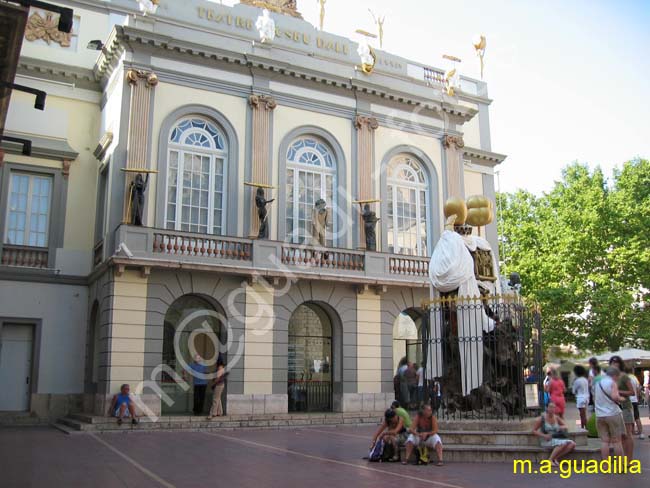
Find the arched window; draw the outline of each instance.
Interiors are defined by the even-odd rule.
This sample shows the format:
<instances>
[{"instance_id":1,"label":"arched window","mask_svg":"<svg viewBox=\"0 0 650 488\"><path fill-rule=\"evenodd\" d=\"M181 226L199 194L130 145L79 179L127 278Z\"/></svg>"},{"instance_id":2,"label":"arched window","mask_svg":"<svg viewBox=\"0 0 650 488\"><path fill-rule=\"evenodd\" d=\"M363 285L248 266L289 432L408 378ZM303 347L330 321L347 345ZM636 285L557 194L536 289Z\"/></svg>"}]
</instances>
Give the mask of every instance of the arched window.
<instances>
[{"instance_id":1,"label":"arched window","mask_svg":"<svg viewBox=\"0 0 650 488\"><path fill-rule=\"evenodd\" d=\"M428 251L428 244L427 240L428 232L429 185L421 163L408 155L398 155L389 163L387 176L388 192L387 217L387 233L389 252L401 254L425 256Z\"/></svg>"},{"instance_id":2,"label":"arched window","mask_svg":"<svg viewBox=\"0 0 650 488\"><path fill-rule=\"evenodd\" d=\"M169 229L199 233L220 235L224 232L226 203L227 141L216 125L207 119L197 116L189 116L181 119L173 126L169 134L166 211L165 216L165 227Z\"/></svg>"},{"instance_id":3,"label":"arched window","mask_svg":"<svg viewBox=\"0 0 650 488\"><path fill-rule=\"evenodd\" d=\"M334 196L334 189L336 185L336 162L330 149L321 141L313 137L303 137L293 142L289 147L287 154L286 222L287 240L296 243L308 243L311 239L311 216L315 202L319 199L325 200L330 215L327 233L327 245L332 246L334 232L336 232L335 219L336 202Z\"/></svg>"}]
</instances>

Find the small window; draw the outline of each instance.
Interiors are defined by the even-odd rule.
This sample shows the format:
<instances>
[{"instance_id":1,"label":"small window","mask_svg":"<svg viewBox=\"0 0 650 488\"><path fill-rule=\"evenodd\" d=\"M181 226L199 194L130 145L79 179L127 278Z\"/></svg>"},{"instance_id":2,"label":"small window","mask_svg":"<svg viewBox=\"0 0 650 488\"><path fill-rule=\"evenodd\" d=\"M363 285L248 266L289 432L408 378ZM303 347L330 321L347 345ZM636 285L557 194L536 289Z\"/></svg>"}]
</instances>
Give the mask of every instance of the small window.
<instances>
[{"instance_id":1,"label":"small window","mask_svg":"<svg viewBox=\"0 0 650 488\"><path fill-rule=\"evenodd\" d=\"M10 172L9 200L5 240L6 244L36 247L47 247L48 241L53 181L53 177L19 172Z\"/></svg>"}]
</instances>

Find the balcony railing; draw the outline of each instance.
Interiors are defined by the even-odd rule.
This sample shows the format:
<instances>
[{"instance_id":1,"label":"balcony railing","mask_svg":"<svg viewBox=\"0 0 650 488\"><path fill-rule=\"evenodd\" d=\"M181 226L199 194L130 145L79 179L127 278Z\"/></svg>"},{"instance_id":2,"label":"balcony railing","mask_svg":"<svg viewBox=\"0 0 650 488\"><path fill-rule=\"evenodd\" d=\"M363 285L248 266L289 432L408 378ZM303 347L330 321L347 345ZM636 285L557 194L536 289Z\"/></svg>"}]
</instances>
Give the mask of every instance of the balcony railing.
<instances>
[{"instance_id":1,"label":"balcony railing","mask_svg":"<svg viewBox=\"0 0 650 488\"><path fill-rule=\"evenodd\" d=\"M2 247L2 255L0 259L0 263L5 266L11 266L35 268L48 268L48 249L39 247L20 246L5 244Z\"/></svg>"},{"instance_id":2,"label":"balcony railing","mask_svg":"<svg viewBox=\"0 0 650 488\"><path fill-rule=\"evenodd\" d=\"M400 256L392 255L389 260L389 271L393 274L421 277L427 277L429 268L429 258L416 256Z\"/></svg>"},{"instance_id":3,"label":"balcony railing","mask_svg":"<svg viewBox=\"0 0 650 488\"><path fill-rule=\"evenodd\" d=\"M251 250L252 246L251 241L241 239L222 237L210 237L203 235L196 235L171 231L155 231L153 235L153 253L159 253L175 256L184 256L209 258L216 258L243 261L250 261L252 256Z\"/></svg>"},{"instance_id":4,"label":"balcony railing","mask_svg":"<svg viewBox=\"0 0 650 488\"><path fill-rule=\"evenodd\" d=\"M428 258L358 250L309 246L269 240L248 239L198 234L133 226L123 225L116 230L116 244L124 243L130 254L130 260L142 259L148 262L182 263L182 266L202 265L226 266L234 272L245 274L257 272L267 276L286 276L287 271L305 279L310 277L368 285L394 284L412 286L425 286L428 281Z\"/></svg>"},{"instance_id":5,"label":"balcony railing","mask_svg":"<svg viewBox=\"0 0 650 488\"><path fill-rule=\"evenodd\" d=\"M323 249L303 246L299 245L282 244L282 263L286 265L291 265L334 270L339 270L362 271L365 269L365 256L363 252L328 248Z\"/></svg>"}]
</instances>

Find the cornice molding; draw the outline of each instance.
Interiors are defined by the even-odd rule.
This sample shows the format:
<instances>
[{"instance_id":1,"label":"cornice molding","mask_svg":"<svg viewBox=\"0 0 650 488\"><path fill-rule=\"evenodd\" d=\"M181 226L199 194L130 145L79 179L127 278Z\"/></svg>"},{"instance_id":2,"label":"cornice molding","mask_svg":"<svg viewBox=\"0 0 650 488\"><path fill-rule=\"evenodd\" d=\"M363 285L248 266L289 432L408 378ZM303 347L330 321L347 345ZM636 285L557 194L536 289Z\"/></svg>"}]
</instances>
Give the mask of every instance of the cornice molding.
<instances>
[{"instance_id":1,"label":"cornice molding","mask_svg":"<svg viewBox=\"0 0 650 488\"><path fill-rule=\"evenodd\" d=\"M95 74L104 82L117 66L122 53L126 50L132 51L137 50L137 46L143 46L149 51L153 50L170 51L189 55L188 63L200 58L202 64L209 65L211 61L231 63L281 74L290 77L302 79L347 90L365 93L413 107L421 107L456 118L461 122L469 122L479 111L473 108L462 106L449 97L434 98L432 88L432 98L427 98L377 84L360 76L356 77L346 78L322 71L313 70L260 56L254 53L239 53L220 49L216 47L190 43L186 41L128 26L115 26L95 67ZM381 73L383 79L393 79L426 88L426 84L414 79L398 77Z\"/></svg>"},{"instance_id":2,"label":"cornice molding","mask_svg":"<svg viewBox=\"0 0 650 488\"><path fill-rule=\"evenodd\" d=\"M464 147L463 154L465 156L477 160L476 163L481 165L494 167L495 166L502 163L507 157L507 155L497 153L469 147Z\"/></svg>"},{"instance_id":3,"label":"cornice molding","mask_svg":"<svg viewBox=\"0 0 650 488\"><path fill-rule=\"evenodd\" d=\"M101 91L101 88L92 70L81 68L40 59L21 56L19 60L17 72L21 75L33 76L51 80L67 82L72 83L81 88L97 91Z\"/></svg>"}]
</instances>

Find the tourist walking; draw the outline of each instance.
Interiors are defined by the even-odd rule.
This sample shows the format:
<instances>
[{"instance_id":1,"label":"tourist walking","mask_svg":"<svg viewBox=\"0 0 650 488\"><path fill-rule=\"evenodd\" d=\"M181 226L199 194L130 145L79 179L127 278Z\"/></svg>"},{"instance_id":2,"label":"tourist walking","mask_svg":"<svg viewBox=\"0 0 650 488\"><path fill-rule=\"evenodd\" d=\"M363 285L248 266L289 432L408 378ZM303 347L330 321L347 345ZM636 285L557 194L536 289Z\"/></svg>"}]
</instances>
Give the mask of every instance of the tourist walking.
<instances>
[{"instance_id":1,"label":"tourist walking","mask_svg":"<svg viewBox=\"0 0 650 488\"><path fill-rule=\"evenodd\" d=\"M545 390L549 395L549 403L554 402L556 409L556 414L563 419L566 405L565 395L566 387L564 382L561 378L557 370L558 369L550 368L550 381L547 382L545 386Z\"/></svg>"},{"instance_id":2,"label":"tourist walking","mask_svg":"<svg viewBox=\"0 0 650 488\"><path fill-rule=\"evenodd\" d=\"M409 401L405 405L410 409L414 409L417 403L418 393L418 380L416 368L414 363L409 362L405 375L407 382L409 394Z\"/></svg>"},{"instance_id":3,"label":"tourist walking","mask_svg":"<svg viewBox=\"0 0 650 488\"><path fill-rule=\"evenodd\" d=\"M417 378L417 403L419 408L424 402L425 398L425 391L424 382L425 384L424 371L425 364L426 363L422 362L416 372Z\"/></svg>"},{"instance_id":4,"label":"tourist walking","mask_svg":"<svg viewBox=\"0 0 650 488\"><path fill-rule=\"evenodd\" d=\"M572 386L572 391L576 399L576 405L579 411L580 416L581 428L585 430L587 423L587 416L586 414L589 401L589 383L587 377L587 371L582 365L576 365L573 370L576 377Z\"/></svg>"},{"instance_id":5,"label":"tourist walking","mask_svg":"<svg viewBox=\"0 0 650 488\"><path fill-rule=\"evenodd\" d=\"M225 382L227 374L225 370L225 366L221 360L218 360L216 372L212 387L213 391L213 400L209 415L209 419L224 415L222 403L222 396L225 386Z\"/></svg>"},{"instance_id":6,"label":"tourist walking","mask_svg":"<svg viewBox=\"0 0 650 488\"><path fill-rule=\"evenodd\" d=\"M443 454L442 443L438 431L438 423L430 405L424 405L417 415L409 431L409 434L405 444L406 448L406 454L402 464L406 464L414 449L421 446L426 448L435 449L437 456L437 466L443 466Z\"/></svg>"},{"instance_id":7,"label":"tourist walking","mask_svg":"<svg viewBox=\"0 0 650 488\"><path fill-rule=\"evenodd\" d=\"M633 373L629 375L633 388L635 394L630 397L631 404L632 402L634 420L636 427L636 431L633 433L638 436L639 439L643 440L645 437L643 433L643 426L640 418L639 405L639 398L642 398L642 391L641 386L635 374Z\"/></svg>"},{"instance_id":8,"label":"tourist walking","mask_svg":"<svg viewBox=\"0 0 650 488\"><path fill-rule=\"evenodd\" d=\"M609 458L610 451L610 447L612 447L616 456L624 456L622 441L626 430L621 409L618 403L621 399L617 385L621 371L616 367L611 366L606 369L605 373L598 382L594 382L594 400L597 423L596 422L598 432L601 442L601 456L603 460Z\"/></svg>"},{"instance_id":9,"label":"tourist walking","mask_svg":"<svg viewBox=\"0 0 650 488\"><path fill-rule=\"evenodd\" d=\"M194 361L190 365L191 372L193 379L193 412L195 416L201 415L203 411L206 391L208 382L207 377L207 367L204 363L203 358L198 354L194 357Z\"/></svg>"},{"instance_id":10,"label":"tourist walking","mask_svg":"<svg viewBox=\"0 0 650 488\"><path fill-rule=\"evenodd\" d=\"M595 357L591 357L589 360L588 380L590 397L589 401L589 405L594 406L593 383L594 378L601 373L601 370L598 359Z\"/></svg>"},{"instance_id":11,"label":"tourist walking","mask_svg":"<svg viewBox=\"0 0 650 488\"><path fill-rule=\"evenodd\" d=\"M409 367L408 362L406 356L400 360L397 372L398 377L399 381L399 400L402 405L408 406L410 399L407 379L406 374Z\"/></svg>"},{"instance_id":12,"label":"tourist walking","mask_svg":"<svg viewBox=\"0 0 650 488\"><path fill-rule=\"evenodd\" d=\"M649 418L650 416L650 371L645 369L644 374L643 386L645 401L645 403L648 408L649 412Z\"/></svg>"},{"instance_id":13,"label":"tourist walking","mask_svg":"<svg viewBox=\"0 0 650 488\"><path fill-rule=\"evenodd\" d=\"M548 403L546 411L536 420L532 433L536 436L542 439L541 443L542 447L552 448L549 460L555 467L559 466L558 460L575 449L576 443L567 436L568 429L565 422L557 413L555 404L552 400Z\"/></svg>"},{"instance_id":14,"label":"tourist walking","mask_svg":"<svg viewBox=\"0 0 650 488\"><path fill-rule=\"evenodd\" d=\"M625 432L623 436L623 449L625 454L629 460L633 459L634 439L634 428L635 424L631 397L635 394L633 385L629 377L626 373L626 368L621 356L612 356L609 361L610 366L618 367L620 373L617 382L618 391L620 398L619 404L622 411L623 419L625 426Z\"/></svg>"}]
</instances>

